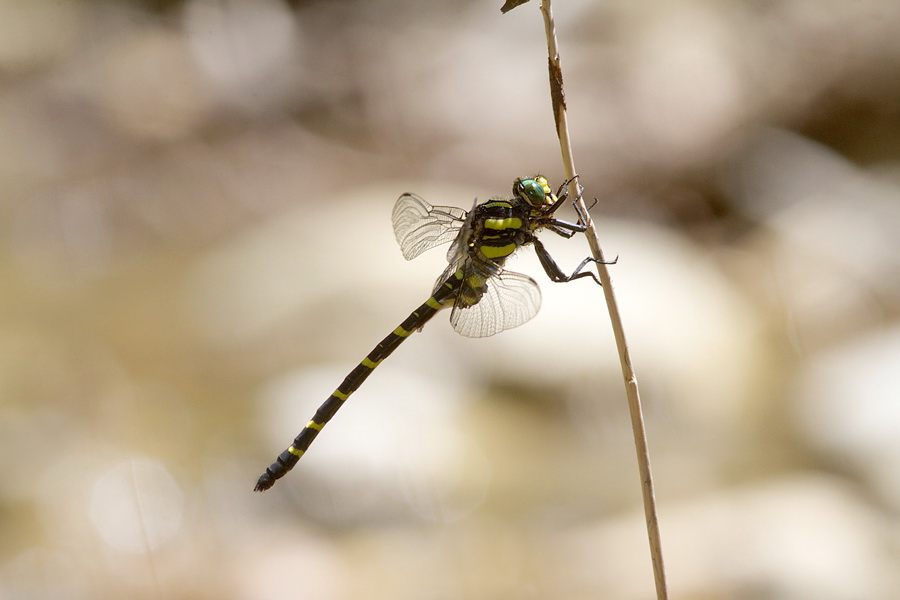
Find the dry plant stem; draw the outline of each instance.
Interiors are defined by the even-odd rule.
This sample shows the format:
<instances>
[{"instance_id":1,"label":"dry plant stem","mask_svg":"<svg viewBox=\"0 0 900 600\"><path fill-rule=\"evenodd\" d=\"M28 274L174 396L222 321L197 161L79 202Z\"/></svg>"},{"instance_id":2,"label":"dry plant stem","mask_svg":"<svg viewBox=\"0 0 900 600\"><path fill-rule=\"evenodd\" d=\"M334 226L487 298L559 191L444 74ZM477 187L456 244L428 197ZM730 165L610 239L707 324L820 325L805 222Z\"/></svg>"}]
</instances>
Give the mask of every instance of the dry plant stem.
<instances>
[{"instance_id":1,"label":"dry plant stem","mask_svg":"<svg viewBox=\"0 0 900 600\"><path fill-rule=\"evenodd\" d=\"M642 487L643 501L658 600L666 600L668 596L648 447L641 406L637 380L632 365L614 290L607 265L600 261L597 267L610 317L621 364L633 430ZM550 0L542 0L541 5L548 44L551 96L566 177L570 180L576 175L568 131L566 110L555 30L550 4ZM587 228L585 233L594 258L603 262L604 258L597 233L582 199L579 194L580 186L577 181L570 181L568 188L570 197L574 198Z\"/></svg>"}]
</instances>

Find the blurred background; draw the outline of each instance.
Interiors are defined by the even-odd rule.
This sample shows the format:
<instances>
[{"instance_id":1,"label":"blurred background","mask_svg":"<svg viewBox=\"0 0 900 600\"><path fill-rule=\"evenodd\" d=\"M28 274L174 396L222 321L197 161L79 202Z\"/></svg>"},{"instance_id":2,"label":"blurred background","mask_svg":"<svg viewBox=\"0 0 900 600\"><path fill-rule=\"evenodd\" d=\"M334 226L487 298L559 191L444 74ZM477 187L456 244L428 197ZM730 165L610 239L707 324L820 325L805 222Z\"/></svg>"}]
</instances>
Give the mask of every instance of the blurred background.
<instances>
[{"instance_id":1,"label":"blurred background","mask_svg":"<svg viewBox=\"0 0 900 600\"><path fill-rule=\"evenodd\" d=\"M587 279L564 285L548 282L530 249L508 266L540 280L544 307L532 322L493 338L474 340L455 335L443 313L399 349L351 399L291 474L264 495L251 492L255 481L352 367L423 300L446 263L441 249L406 263L396 247L389 216L399 194L414 191L432 202L470 208L473 199L508 194L513 178L543 172L556 187L563 176L548 97L544 32L536 1L501 16L500 1L0 0L0 599L208 598L227 599L651 599L654 595L632 438L618 360L600 290ZM620 256L612 272L643 393L672 598L688 600L883 599L900 597L900 68L900 5L895 0L722 2L569 0L555 3L576 164L608 257ZM567 273L589 252L581 236L568 240L543 238Z\"/></svg>"}]
</instances>

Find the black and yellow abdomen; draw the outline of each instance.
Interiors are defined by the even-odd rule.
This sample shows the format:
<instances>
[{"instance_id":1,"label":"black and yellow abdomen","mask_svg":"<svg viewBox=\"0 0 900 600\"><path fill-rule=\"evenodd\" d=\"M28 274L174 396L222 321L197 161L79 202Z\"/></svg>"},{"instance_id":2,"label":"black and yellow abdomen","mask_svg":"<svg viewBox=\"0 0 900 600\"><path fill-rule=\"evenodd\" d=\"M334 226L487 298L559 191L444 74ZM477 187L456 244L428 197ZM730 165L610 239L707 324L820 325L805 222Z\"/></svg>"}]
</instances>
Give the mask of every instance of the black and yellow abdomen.
<instances>
[{"instance_id":1,"label":"black and yellow abdomen","mask_svg":"<svg viewBox=\"0 0 900 600\"><path fill-rule=\"evenodd\" d=\"M255 491L264 491L272 487L276 481L290 471L309 447L323 427L328 423L350 395L358 389L379 364L395 350L408 336L418 330L442 309L452 305L458 293L463 277L463 272L458 270L434 290L433 295L414 311L393 331L389 334L349 373L338 387L318 409L315 414L288 448L282 452L260 477L255 487Z\"/></svg>"}]
</instances>

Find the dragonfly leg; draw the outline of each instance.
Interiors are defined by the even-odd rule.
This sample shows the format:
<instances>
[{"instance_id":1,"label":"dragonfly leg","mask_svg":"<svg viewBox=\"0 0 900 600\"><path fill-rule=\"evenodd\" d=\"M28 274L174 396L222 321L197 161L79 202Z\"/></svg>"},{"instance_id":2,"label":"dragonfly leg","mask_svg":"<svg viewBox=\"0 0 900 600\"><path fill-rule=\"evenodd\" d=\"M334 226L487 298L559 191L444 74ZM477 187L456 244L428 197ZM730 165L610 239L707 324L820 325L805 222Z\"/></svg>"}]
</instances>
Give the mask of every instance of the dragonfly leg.
<instances>
[{"instance_id":1,"label":"dragonfly leg","mask_svg":"<svg viewBox=\"0 0 900 600\"><path fill-rule=\"evenodd\" d=\"M571 238L576 233L580 233L586 231L586 226L568 222L557 219L551 219L546 227L555 233L566 238Z\"/></svg>"},{"instance_id":2,"label":"dragonfly leg","mask_svg":"<svg viewBox=\"0 0 900 600\"><path fill-rule=\"evenodd\" d=\"M578 203L574 203L573 206L579 218L579 224L583 224L587 222L587 217L585 213L591 211L598 202L598 198L594 198L594 200L590 206L586 208L586 211L582 211Z\"/></svg>"},{"instance_id":3,"label":"dragonfly leg","mask_svg":"<svg viewBox=\"0 0 900 600\"><path fill-rule=\"evenodd\" d=\"M560 203L566 199L568 195L568 185L580 177L576 173L573 177L563 182L559 187L557 191L556 195Z\"/></svg>"},{"instance_id":4,"label":"dragonfly leg","mask_svg":"<svg viewBox=\"0 0 900 600\"><path fill-rule=\"evenodd\" d=\"M582 261L571 275L566 275L552 257L540 241L535 239L534 244L539 260L542 266L550 279L555 282L567 282L586 277L590 277L600 286L600 281L592 271L583 271L584 267L590 262L606 264L616 264L618 257L611 261L604 261L596 259L592 257L587 257Z\"/></svg>"},{"instance_id":5,"label":"dragonfly leg","mask_svg":"<svg viewBox=\"0 0 900 600\"><path fill-rule=\"evenodd\" d=\"M551 219L546 227L555 233L566 238L570 238L576 233L580 233L586 231L587 218L585 213L580 209L580 205L575 201L573 205L578 216L578 223L572 223L556 219ZM568 184L579 176L576 175L562 184L558 190L557 195L557 200L551 207L549 211L551 214L568 198L567 189ZM586 210L589 212L599 201L595 198L593 203ZM580 190L578 198L581 197Z\"/></svg>"},{"instance_id":6,"label":"dragonfly leg","mask_svg":"<svg viewBox=\"0 0 900 600\"><path fill-rule=\"evenodd\" d=\"M576 173L576 175L562 183L559 187L555 195L556 200L547 211L548 213L552 214L565 202L568 197L568 184L579 177Z\"/></svg>"}]
</instances>

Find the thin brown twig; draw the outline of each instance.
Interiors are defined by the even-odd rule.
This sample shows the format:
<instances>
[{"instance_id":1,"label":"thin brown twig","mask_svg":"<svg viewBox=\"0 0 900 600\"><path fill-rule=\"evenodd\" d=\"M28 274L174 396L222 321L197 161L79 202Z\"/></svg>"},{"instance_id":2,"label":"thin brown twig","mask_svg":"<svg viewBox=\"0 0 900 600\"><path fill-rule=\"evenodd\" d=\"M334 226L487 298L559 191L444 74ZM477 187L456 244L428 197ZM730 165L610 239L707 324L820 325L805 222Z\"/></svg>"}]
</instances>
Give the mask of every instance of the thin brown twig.
<instances>
[{"instance_id":1,"label":"thin brown twig","mask_svg":"<svg viewBox=\"0 0 900 600\"><path fill-rule=\"evenodd\" d=\"M600 245L597 233L580 193L580 186L577 180L572 180L576 173L569 136L566 107L559 56L550 0L540 0L548 45L551 96L555 120L570 197L575 198L575 203L587 229L585 233L594 258L598 261L597 268L608 310L619 355L632 424L641 482L644 508L656 589L658 600L666 600L668 595L654 489L651 471L649 453L637 380L632 364L612 282Z\"/></svg>"}]
</instances>

